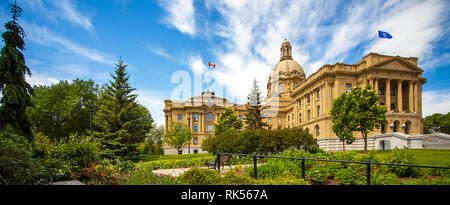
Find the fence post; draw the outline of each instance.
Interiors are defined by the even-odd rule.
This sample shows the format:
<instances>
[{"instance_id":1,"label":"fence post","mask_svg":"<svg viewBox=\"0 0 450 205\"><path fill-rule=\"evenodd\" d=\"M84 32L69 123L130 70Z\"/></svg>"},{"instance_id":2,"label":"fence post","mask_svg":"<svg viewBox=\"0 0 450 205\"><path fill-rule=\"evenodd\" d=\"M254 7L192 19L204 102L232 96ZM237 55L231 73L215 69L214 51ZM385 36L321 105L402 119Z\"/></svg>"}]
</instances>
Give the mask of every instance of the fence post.
<instances>
[{"instance_id":1,"label":"fence post","mask_svg":"<svg viewBox=\"0 0 450 205\"><path fill-rule=\"evenodd\" d=\"M256 156L253 156L254 166L254 178L257 179L257 160Z\"/></svg>"},{"instance_id":2,"label":"fence post","mask_svg":"<svg viewBox=\"0 0 450 205\"><path fill-rule=\"evenodd\" d=\"M218 169L220 173L220 154L221 153L217 152L217 161L216 166L218 166Z\"/></svg>"},{"instance_id":3,"label":"fence post","mask_svg":"<svg viewBox=\"0 0 450 205\"><path fill-rule=\"evenodd\" d=\"M302 177L305 181L306 180L305 173L305 158L306 157L302 156Z\"/></svg>"},{"instance_id":4,"label":"fence post","mask_svg":"<svg viewBox=\"0 0 450 205\"><path fill-rule=\"evenodd\" d=\"M370 185L371 169L371 162L369 159L367 162L367 185Z\"/></svg>"}]
</instances>

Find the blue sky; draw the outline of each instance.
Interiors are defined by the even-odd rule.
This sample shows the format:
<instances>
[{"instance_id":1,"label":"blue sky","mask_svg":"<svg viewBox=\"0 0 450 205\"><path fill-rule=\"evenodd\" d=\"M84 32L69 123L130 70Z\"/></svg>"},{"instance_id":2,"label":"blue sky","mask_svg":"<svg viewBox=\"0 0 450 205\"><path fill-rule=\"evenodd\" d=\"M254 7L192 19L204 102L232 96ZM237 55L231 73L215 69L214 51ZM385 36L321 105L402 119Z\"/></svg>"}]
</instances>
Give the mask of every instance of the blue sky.
<instances>
[{"instance_id":1,"label":"blue sky","mask_svg":"<svg viewBox=\"0 0 450 205\"><path fill-rule=\"evenodd\" d=\"M245 101L253 79L257 78L261 92L265 93L269 73L279 60L279 47L286 37L293 47L293 58L300 63L308 76L325 64L340 62L352 64L371 51L382 54L418 57L427 82L423 87L423 111L425 116L435 112L450 112L450 78L449 1L396 0L382 1L340 1L330 0L324 1L238 0L168 0L160 1L130 0L17 0L24 11L19 22L27 32L25 58L33 74L28 80L32 85L56 83L60 80L91 79L100 84L107 83L118 59L122 57L127 64L132 86L137 88L138 100L149 109L158 124L163 124L164 98L186 98L208 88L238 103ZM0 4L0 18L4 24L10 18L8 4L13 0L6 0ZM181 83L179 76L189 79L189 91L177 96L172 95ZM389 32L394 38L389 40L376 38L378 29ZM211 73L207 66L209 60L218 66Z\"/></svg>"}]
</instances>

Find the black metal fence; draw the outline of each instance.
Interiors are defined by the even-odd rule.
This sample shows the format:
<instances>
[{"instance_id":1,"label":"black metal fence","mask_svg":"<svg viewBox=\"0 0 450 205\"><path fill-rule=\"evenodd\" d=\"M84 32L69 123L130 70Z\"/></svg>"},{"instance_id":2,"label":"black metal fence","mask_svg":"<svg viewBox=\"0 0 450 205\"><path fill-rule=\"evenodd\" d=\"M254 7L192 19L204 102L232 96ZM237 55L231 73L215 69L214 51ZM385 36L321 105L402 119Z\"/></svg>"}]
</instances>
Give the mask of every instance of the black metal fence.
<instances>
[{"instance_id":1,"label":"black metal fence","mask_svg":"<svg viewBox=\"0 0 450 205\"><path fill-rule=\"evenodd\" d=\"M316 159L301 157L302 158L294 157L271 156L261 155L246 154L230 153L219 153L218 151L217 156L217 161L219 171L220 169L220 156L225 155L223 156L228 155L232 156L234 155L239 156L252 157L253 159L254 173L254 178L257 179L257 158L276 158L285 159L298 160L302 160L301 164L302 168L302 177L305 181L306 179L305 170L306 170L305 166L305 162L306 160L315 161L334 162L351 163L362 164L366 164L367 168L366 169L367 185L370 185L371 171L371 166L372 164L376 165L399 166L413 167L422 168L431 168L446 169L450 169L450 167L427 166L423 165L416 165L400 164L384 163L372 162L369 160L364 162L356 161L335 160L321 159Z\"/></svg>"}]
</instances>

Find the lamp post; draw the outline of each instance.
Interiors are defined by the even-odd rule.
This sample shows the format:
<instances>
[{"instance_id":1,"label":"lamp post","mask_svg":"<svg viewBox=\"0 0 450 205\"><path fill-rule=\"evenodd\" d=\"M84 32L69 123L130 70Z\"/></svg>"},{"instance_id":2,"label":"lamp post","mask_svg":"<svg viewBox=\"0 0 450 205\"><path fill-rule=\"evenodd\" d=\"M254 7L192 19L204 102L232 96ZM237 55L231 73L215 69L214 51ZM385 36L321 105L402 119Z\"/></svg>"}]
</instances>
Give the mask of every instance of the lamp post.
<instances>
[{"instance_id":1,"label":"lamp post","mask_svg":"<svg viewBox=\"0 0 450 205\"><path fill-rule=\"evenodd\" d=\"M90 133L92 137L93 134L92 119L93 105L91 104L89 104L90 112ZM80 98L81 102L81 106L83 110L86 106L86 103L84 98L82 97Z\"/></svg>"}]
</instances>

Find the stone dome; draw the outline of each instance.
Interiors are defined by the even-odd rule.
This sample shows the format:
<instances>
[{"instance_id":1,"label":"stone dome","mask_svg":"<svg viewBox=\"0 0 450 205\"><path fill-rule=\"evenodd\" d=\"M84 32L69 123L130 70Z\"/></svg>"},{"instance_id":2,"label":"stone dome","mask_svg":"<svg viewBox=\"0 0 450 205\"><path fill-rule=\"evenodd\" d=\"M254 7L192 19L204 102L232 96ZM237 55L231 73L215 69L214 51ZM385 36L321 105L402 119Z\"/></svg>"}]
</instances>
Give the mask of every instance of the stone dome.
<instances>
[{"instance_id":1,"label":"stone dome","mask_svg":"<svg viewBox=\"0 0 450 205\"><path fill-rule=\"evenodd\" d=\"M272 72L275 73L281 72L284 73L288 73L295 72L295 71L299 72L301 76L305 76L304 70L303 69L298 62L294 61L292 57L292 48L289 41L285 40L282 44L282 45L280 49L280 53L281 55L280 60L274 68Z\"/></svg>"}]
</instances>

